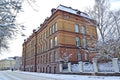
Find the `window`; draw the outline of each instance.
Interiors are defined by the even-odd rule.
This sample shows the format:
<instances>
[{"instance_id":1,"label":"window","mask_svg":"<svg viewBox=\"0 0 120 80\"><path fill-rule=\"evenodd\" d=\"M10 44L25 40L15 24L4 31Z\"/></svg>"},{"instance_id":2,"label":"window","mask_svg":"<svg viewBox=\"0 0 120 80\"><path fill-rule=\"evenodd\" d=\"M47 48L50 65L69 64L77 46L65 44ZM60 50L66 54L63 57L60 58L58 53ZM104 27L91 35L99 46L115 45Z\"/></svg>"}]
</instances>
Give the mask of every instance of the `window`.
<instances>
[{"instance_id":1,"label":"window","mask_svg":"<svg viewBox=\"0 0 120 80\"><path fill-rule=\"evenodd\" d=\"M78 37L76 37L76 46L79 47L80 45L80 38Z\"/></svg>"},{"instance_id":2,"label":"window","mask_svg":"<svg viewBox=\"0 0 120 80\"><path fill-rule=\"evenodd\" d=\"M75 24L74 29L75 27L75 32L78 33L79 33L79 25L77 24Z\"/></svg>"},{"instance_id":3,"label":"window","mask_svg":"<svg viewBox=\"0 0 120 80\"><path fill-rule=\"evenodd\" d=\"M44 45L44 52L46 49L46 43L44 43L43 47Z\"/></svg>"},{"instance_id":4,"label":"window","mask_svg":"<svg viewBox=\"0 0 120 80\"><path fill-rule=\"evenodd\" d=\"M52 25L49 30L50 34L50 35L54 33L56 30L57 32L57 23L56 23Z\"/></svg>"},{"instance_id":5,"label":"window","mask_svg":"<svg viewBox=\"0 0 120 80\"><path fill-rule=\"evenodd\" d=\"M54 26L54 30L57 31L57 23L55 23Z\"/></svg>"},{"instance_id":6,"label":"window","mask_svg":"<svg viewBox=\"0 0 120 80\"><path fill-rule=\"evenodd\" d=\"M54 46L57 46L57 37L55 37L54 40Z\"/></svg>"},{"instance_id":7,"label":"window","mask_svg":"<svg viewBox=\"0 0 120 80\"><path fill-rule=\"evenodd\" d=\"M52 47L52 42L53 42L51 38L50 40L50 50Z\"/></svg>"},{"instance_id":8,"label":"window","mask_svg":"<svg viewBox=\"0 0 120 80\"><path fill-rule=\"evenodd\" d=\"M83 48L86 48L87 47L87 43L86 38L83 38Z\"/></svg>"},{"instance_id":9,"label":"window","mask_svg":"<svg viewBox=\"0 0 120 80\"><path fill-rule=\"evenodd\" d=\"M43 53L44 51L45 45L43 43Z\"/></svg>"},{"instance_id":10,"label":"window","mask_svg":"<svg viewBox=\"0 0 120 80\"><path fill-rule=\"evenodd\" d=\"M44 40L44 34L42 34L42 40Z\"/></svg>"},{"instance_id":11,"label":"window","mask_svg":"<svg viewBox=\"0 0 120 80\"><path fill-rule=\"evenodd\" d=\"M82 60L82 57L80 52L79 50L77 55L78 57L78 61Z\"/></svg>"},{"instance_id":12,"label":"window","mask_svg":"<svg viewBox=\"0 0 120 80\"><path fill-rule=\"evenodd\" d=\"M41 55L41 63L43 63L43 57Z\"/></svg>"},{"instance_id":13,"label":"window","mask_svg":"<svg viewBox=\"0 0 120 80\"><path fill-rule=\"evenodd\" d=\"M85 52L85 60L88 60L88 52Z\"/></svg>"},{"instance_id":14,"label":"window","mask_svg":"<svg viewBox=\"0 0 120 80\"><path fill-rule=\"evenodd\" d=\"M54 54L50 53L50 62L53 62L53 55Z\"/></svg>"},{"instance_id":15,"label":"window","mask_svg":"<svg viewBox=\"0 0 120 80\"><path fill-rule=\"evenodd\" d=\"M48 54L46 54L46 64L48 59Z\"/></svg>"},{"instance_id":16,"label":"window","mask_svg":"<svg viewBox=\"0 0 120 80\"><path fill-rule=\"evenodd\" d=\"M45 55L43 55L43 63L45 63Z\"/></svg>"},{"instance_id":17,"label":"window","mask_svg":"<svg viewBox=\"0 0 120 80\"><path fill-rule=\"evenodd\" d=\"M34 46L34 41L32 41L31 44L31 48L35 47Z\"/></svg>"},{"instance_id":18,"label":"window","mask_svg":"<svg viewBox=\"0 0 120 80\"><path fill-rule=\"evenodd\" d=\"M48 47L47 46L47 41L46 44L46 51Z\"/></svg>"},{"instance_id":19,"label":"window","mask_svg":"<svg viewBox=\"0 0 120 80\"><path fill-rule=\"evenodd\" d=\"M40 63L39 58L38 56L37 63L39 64Z\"/></svg>"},{"instance_id":20,"label":"window","mask_svg":"<svg viewBox=\"0 0 120 80\"><path fill-rule=\"evenodd\" d=\"M40 54L42 51L42 45L40 45Z\"/></svg>"},{"instance_id":21,"label":"window","mask_svg":"<svg viewBox=\"0 0 120 80\"><path fill-rule=\"evenodd\" d=\"M82 26L82 34L86 35L84 34L86 34L86 30L84 26Z\"/></svg>"},{"instance_id":22,"label":"window","mask_svg":"<svg viewBox=\"0 0 120 80\"><path fill-rule=\"evenodd\" d=\"M67 14L66 19L69 19L71 17L68 15Z\"/></svg>"},{"instance_id":23,"label":"window","mask_svg":"<svg viewBox=\"0 0 120 80\"><path fill-rule=\"evenodd\" d=\"M46 39L47 34L46 36L47 31L45 31L45 37L44 35L45 39Z\"/></svg>"},{"instance_id":24,"label":"window","mask_svg":"<svg viewBox=\"0 0 120 80\"><path fill-rule=\"evenodd\" d=\"M53 24L52 27L52 33L56 32L55 31L54 28L55 28Z\"/></svg>"},{"instance_id":25,"label":"window","mask_svg":"<svg viewBox=\"0 0 120 80\"><path fill-rule=\"evenodd\" d=\"M58 53L59 52L55 51L55 61L57 61L58 57Z\"/></svg>"},{"instance_id":26,"label":"window","mask_svg":"<svg viewBox=\"0 0 120 80\"><path fill-rule=\"evenodd\" d=\"M49 35L49 33L47 29L46 32L46 39Z\"/></svg>"},{"instance_id":27,"label":"window","mask_svg":"<svg viewBox=\"0 0 120 80\"><path fill-rule=\"evenodd\" d=\"M52 33L52 27L50 27L50 31L49 29L50 32L50 36Z\"/></svg>"},{"instance_id":28,"label":"window","mask_svg":"<svg viewBox=\"0 0 120 80\"><path fill-rule=\"evenodd\" d=\"M42 50L43 53L43 46L41 46Z\"/></svg>"}]
</instances>

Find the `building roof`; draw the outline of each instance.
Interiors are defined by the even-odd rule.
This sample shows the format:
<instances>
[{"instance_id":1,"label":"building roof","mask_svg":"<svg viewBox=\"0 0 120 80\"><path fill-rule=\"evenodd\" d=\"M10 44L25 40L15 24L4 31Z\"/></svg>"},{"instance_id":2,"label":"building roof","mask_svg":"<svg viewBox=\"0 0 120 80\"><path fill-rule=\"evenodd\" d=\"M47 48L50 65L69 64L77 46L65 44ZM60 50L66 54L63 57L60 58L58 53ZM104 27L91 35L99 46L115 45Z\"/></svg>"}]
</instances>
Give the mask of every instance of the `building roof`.
<instances>
[{"instance_id":1,"label":"building roof","mask_svg":"<svg viewBox=\"0 0 120 80\"><path fill-rule=\"evenodd\" d=\"M0 61L13 61L15 59L13 57L9 57L1 60Z\"/></svg>"},{"instance_id":2,"label":"building roof","mask_svg":"<svg viewBox=\"0 0 120 80\"><path fill-rule=\"evenodd\" d=\"M78 9L74 9L70 7L65 6L60 4L56 9L54 8L51 10L53 15L56 11L57 13L57 10L59 10L67 12L75 15L80 16L84 18L86 18L87 21L89 21L89 19L92 20L94 19L90 18L88 14L80 11ZM50 19L52 15L51 16L46 18L43 23L44 24L40 24L40 28L39 26L38 28L33 30L33 33L36 32L42 28L42 26L46 24L46 22ZM25 42L29 41L29 40L32 35L30 36L28 36L30 37L23 41ZM52 12L52 10L53 10L53 11Z\"/></svg>"},{"instance_id":3,"label":"building roof","mask_svg":"<svg viewBox=\"0 0 120 80\"><path fill-rule=\"evenodd\" d=\"M88 14L87 14L76 9L70 8L72 7L67 7L63 5L59 5L56 9L56 10L60 10L71 13L77 15L87 18L91 19Z\"/></svg>"}]
</instances>

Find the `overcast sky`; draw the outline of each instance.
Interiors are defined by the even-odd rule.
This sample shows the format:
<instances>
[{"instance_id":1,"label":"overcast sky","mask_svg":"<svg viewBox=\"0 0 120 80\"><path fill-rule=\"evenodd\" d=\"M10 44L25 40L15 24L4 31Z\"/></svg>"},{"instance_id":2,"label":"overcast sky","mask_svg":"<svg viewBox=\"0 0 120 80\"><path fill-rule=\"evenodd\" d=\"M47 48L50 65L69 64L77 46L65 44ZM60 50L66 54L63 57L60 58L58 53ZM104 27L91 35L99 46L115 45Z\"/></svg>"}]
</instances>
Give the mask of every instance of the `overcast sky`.
<instances>
[{"instance_id":1,"label":"overcast sky","mask_svg":"<svg viewBox=\"0 0 120 80\"><path fill-rule=\"evenodd\" d=\"M44 21L47 16L48 18L51 14L51 10L52 8L56 8L61 4L66 6L71 7L74 9L79 9L77 10L83 11L88 7L92 7L94 4L94 0L36 0L36 4L31 4L36 10L36 11L30 7L30 5L25 2L24 2L23 6L23 10L24 12L19 13L17 20L17 22L25 25L26 27L26 31L23 32L26 34L26 37L20 37L20 36L15 39L16 40L11 41L10 49L9 51L5 51L4 54L0 55L0 59L1 59L14 56L21 56L22 54L22 46L23 40L30 36L32 32L32 30L37 28ZM112 4L111 5L112 9L116 9L120 8L120 0L112 0Z\"/></svg>"}]
</instances>

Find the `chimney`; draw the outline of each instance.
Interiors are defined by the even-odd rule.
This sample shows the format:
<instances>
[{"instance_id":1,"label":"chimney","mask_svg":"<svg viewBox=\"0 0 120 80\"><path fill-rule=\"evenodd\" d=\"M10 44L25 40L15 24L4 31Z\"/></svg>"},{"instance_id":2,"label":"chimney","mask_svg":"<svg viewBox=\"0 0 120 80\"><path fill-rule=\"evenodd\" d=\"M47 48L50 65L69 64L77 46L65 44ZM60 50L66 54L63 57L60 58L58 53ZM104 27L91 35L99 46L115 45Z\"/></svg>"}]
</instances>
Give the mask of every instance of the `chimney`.
<instances>
[{"instance_id":1,"label":"chimney","mask_svg":"<svg viewBox=\"0 0 120 80\"><path fill-rule=\"evenodd\" d=\"M33 33L37 30L33 29Z\"/></svg>"},{"instance_id":2,"label":"chimney","mask_svg":"<svg viewBox=\"0 0 120 80\"><path fill-rule=\"evenodd\" d=\"M54 8L53 9L52 7L51 12L53 15L56 10L55 8Z\"/></svg>"},{"instance_id":3,"label":"chimney","mask_svg":"<svg viewBox=\"0 0 120 80\"><path fill-rule=\"evenodd\" d=\"M26 42L26 39L24 39L24 42Z\"/></svg>"},{"instance_id":4,"label":"chimney","mask_svg":"<svg viewBox=\"0 0 120 80\"><path fill-rule=\"evenodd\" d=\"M77 14L80 15L81 13L81 11L77 11Z\"/></svg>"}]
</instances>

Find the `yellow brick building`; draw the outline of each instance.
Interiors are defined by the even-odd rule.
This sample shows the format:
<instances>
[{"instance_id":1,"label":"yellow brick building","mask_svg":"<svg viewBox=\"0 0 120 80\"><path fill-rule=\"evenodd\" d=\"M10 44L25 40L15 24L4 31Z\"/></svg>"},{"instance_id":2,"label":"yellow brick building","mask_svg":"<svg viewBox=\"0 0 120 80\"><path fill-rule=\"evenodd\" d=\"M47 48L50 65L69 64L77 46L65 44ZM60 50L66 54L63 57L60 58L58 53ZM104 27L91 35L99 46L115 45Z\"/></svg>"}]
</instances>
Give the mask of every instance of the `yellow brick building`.
<instances>
[{"instance_id":1,"label":"yellow brick building","mask_svg":"<svg viewBox=\"0 0 120 80\"><path fill-rule=\"evenodd\" d=\"M15 64L15 60L10 58L6 59L0 60L0 70L9 70L14 69Z\"/></svg>"},{"instance_id":2,"label":"yellow brick building","mask_svg":"<svg viewBox=\"0 0 120 80\"><path fill-rule=\"evenodd\" d=\"M59 62L64 62L63 60L64 58L69 56L69 58L67 60L67 62L72 62L74 63L82 60L83 61L91 61L92 57L96 54L89 50L94 47L93 45L97 39L97 33L95 21L90 18L89 17L86 13L80 11L75 9L70 8L72 7L68 7L61 5L60 5L55 9L53 9L51 10L52 14L49 18L46 18L44 22L40 26L37 30L33 30L33 34L27 39L25 40L23 44L22 63L22 69L26 71L35 71L40 72L55 73L59 73Z\"/></svg>"}]
</instances>

